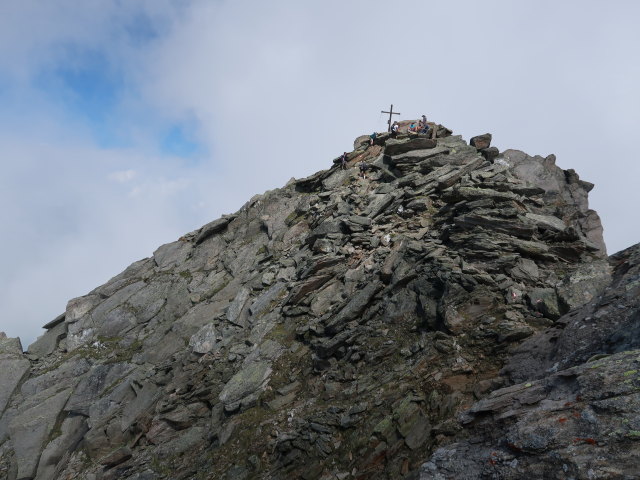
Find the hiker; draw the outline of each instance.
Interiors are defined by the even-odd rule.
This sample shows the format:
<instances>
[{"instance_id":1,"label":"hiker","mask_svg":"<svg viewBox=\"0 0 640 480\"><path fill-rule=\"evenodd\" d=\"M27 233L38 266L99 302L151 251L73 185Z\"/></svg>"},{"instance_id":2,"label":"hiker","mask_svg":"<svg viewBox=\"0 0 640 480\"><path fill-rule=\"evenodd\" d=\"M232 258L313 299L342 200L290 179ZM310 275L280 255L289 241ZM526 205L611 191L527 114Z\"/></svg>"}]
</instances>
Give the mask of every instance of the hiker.
<instances>
[{"instance_id":1,"label":"hiker","mask_svg":"<svg viewBox=\"0 0 640 480\"><path fill-rule=\"evenodd\" d=\"M409 127L408 132L410 134L415 134L417 133L416 124L415 122L412 122Z\"/></svg>"},{"instance_id":2,"label":"hiker","mask_svg":"<svg viewBox=\"0 0 640 480\"><path fill-rule=\"evenodd\" d=\"M422 114L421 128L419 129L419 133L424 134L428 134L429 132L429 128L430 128L427 122L426 116Z\"/></svg>"},{"instance_id":3,"label":"hiker","mask_svg":"<svg viewBox=\"0 0 640 480\"><path fill-rule=\"evenodd\" d=\"M396 138L398 134L399 125L397 121L394 121L394 122L391 128L391 136L392 138Z\"/></svg>"},{"instance_id":4,"label":"hiker","mask_svg":"<svg viewBox=\"0 0 640 480\"><path fill-rule=\"evenodd\" d=\"M366 170L367 172L368 167L367 163L363 160L362 160L359 165L360 175L363 179L366 179Z\"/></svg>"},{"instance_id":5,"label":"hiker","mask_svg":"<svg viewBox=\"0 0 640 480\"><path fill-rule=\"evenodd\" d=\"M345 151L341 157L341 169L346 170L347 168L348 155L346 151Z\"/></svg>"},{"instance_id":6,"label":"hiker","mask_svg":"<svg viewBox=\"0 0 640 480\"><path fill-rule=\"evenodd\" d=\"M375 141L377 137L377 133L375 132L374 132L369 136L370 138L370 146L373 146Z\"/></svg>"}]
</instances>

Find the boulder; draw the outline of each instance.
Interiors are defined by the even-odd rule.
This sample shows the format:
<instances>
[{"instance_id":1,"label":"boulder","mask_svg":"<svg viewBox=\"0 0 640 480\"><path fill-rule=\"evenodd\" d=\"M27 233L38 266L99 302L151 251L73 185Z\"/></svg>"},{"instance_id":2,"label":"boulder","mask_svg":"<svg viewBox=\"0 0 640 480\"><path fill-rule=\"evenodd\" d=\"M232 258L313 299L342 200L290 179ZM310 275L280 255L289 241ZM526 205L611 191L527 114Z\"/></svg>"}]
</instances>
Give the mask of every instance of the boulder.
<instances>
[{"instance_id":1,"label":"boulder","mask_svg":"<svg viewBox=\"0 0 640 480\"><path fill-rule=\"evenodd\" d=\"M490 147L482 149L481 148L480 152L485 159L491 161L492 161L498 157L500 153L498 148L494 147Z\"/></svg>"},{"instance_id":2,"label":"boulder","mask_svg":"<svg viewBox=\"0 0 640 480\"><path fill-rule=\"evenodd\" d=\"M237 294L227 309L226 313L226 317L229 322L241 327L245 327L245 306L250 297L251 290L246 287L242 287Z\"/></svg>"},{"instance_id":3,"label":"boulder","mask_svg":"<svg viewBox=\"0 0 640 480\"><path fill-rule=\"evenodd\" d=\"M520 258L516 264L511 270L510 273L513 278L519 281L525 281L530 283L534 283L538 280L539 276L539 271L538 267L534 261L530 259L524 258Z\"/></svg>"},{"instance_id":4,"label":"boulder","mask_svg":"<svg viewBox=\"0 0 640 480\"><path fill-rule=\"evenodd\" d=\"M228 225L235 217L233 216L225 216L207 224L200 229L195 239L195 243L199 244L214 235L220 233L226 229Z\"/></svg>"},{"instance_id":5,"label":"boulder","mask_svg":"<svg viewBox=\"0 0 640 480\"><path fill-rule=\"evenodd\" d=\"M489 148L491 143L492 137L491 133L487 133L477 136L475 136L470 139L470 145L475 147L479 150L481 150Z\"/></svg>"},{"instance_id":6,"label":"boulder","mask_svg":"<svg viewBox=\"0 0 640 480\"><path fill-rule=\"evenodd\" d=\"M525 217L534 223L539 229L544 230L548 230L554 232L561 232L565 230L567 226L562 220L554 216L550 215L542 215L531 213L526 213Z\"/></svg>"},{"instance_id":7,"label":"boulder","mask_svg":"<svg viewBox=\"0 0 640 480\"><path fill-rule=\"evenodd\" d=\"M435 148L437 144L436 140L421 136L403 139L391 139L387 140L384 150L385 155L391 156L403 154L413 150L422 150Z\"/></svg>"},{"instance_id":8,"label":"boulder","mask_svg":"<svg viewBox=\"0 0 640 480\"><path fill-rule=\"evenodd\" d=\"M263 361L251 363L238 372L227 382L219 395L219 399L227 410L232 411L243 406L249 406L255 398L266 386L269 380L272 370L270 363Z\"/></svg>"},{"instance_id":9,"label":"boulder","mask_svg":"<svg viewBox=\"0 0 640 480\"><path fill-rule=\"evenodd\" d=\"M562 313L559 304L557 295L555 289L547 288L534 288L525 295L530 308L553 320L559 319Z\"/></svg>"},{"instance_id":10,"label":"boulder","mask_svg":"<svg viewBox=\"0 0 640 480\"><path fill-rule=\"evenodd\" d=\"M194 353L203 354L213 352L216 346L218 334L213 324L208 324L204 326L190 338L189 345Z\"/></svg>"},{"instance_id":11,"label":"boulder","mask_svg":"<svg viewBox=\"0 0 640 480\"><path fill-rule=\"evenodd\" d=\"M33 343L27 349L28 353L39 357L43 357L49 355L55 351L60 341L67 336L67 326L64 322L60 322L50 328Z\"/></svg>"}]
</instances>

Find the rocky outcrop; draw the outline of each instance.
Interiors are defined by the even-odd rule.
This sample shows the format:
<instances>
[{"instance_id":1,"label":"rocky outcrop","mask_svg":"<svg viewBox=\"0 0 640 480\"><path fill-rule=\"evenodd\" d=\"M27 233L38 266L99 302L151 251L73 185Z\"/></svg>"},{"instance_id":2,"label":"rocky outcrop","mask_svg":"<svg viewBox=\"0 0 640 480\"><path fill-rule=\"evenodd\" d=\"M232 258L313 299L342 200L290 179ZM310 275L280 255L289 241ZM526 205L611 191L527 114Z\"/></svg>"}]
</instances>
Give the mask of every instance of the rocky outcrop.
<instances>
[{"instance_id":1,"label":"rocky outcrop","mask_svg":"<svg viewBox=\"0 0 640 480\"><path fill-rule=\"evenodd\" d=\"M493 391L459 416L460 425L464 426L463 440L438 449L415 477L422 479L538 478L553 479L578 478L637 478L640 461L640 341L640 244L611 257L613 277L591 302L559 319L552 327L529 338L516 348L502 373L513 385ZM602 285L601 279L597 277L591 284Z\"/></svg>"},{"instance_id":2,"label":"rocky outcrop","mask_svg":"<svg viewBox=\"0 0 640 480\"><path fill-rule=\"evenodd\" d=\"M597 215L587 207L587 194L592 185L557 167L553 160L508 150L500 154L476 139L473 147L444 127L434 124L429 136L379 134L372 146L364 135L348 155L347 170L336 166L251 199L244 207L166 245L85 296L70 300L64 313L46 325L47 332L23 353L17 342L0 338L0 475L12 480L36 478L151 479L172 478L268 479L395 478L445 472L438 456L425 464L434 451L455 458L448 445L462 445L470 428L482 428L486 414L502 416L504 405L519 403L514 420L564 395L587 409L579 381L596 382L580 363L591 347L577 335L566 339L576 358L558 365L547 389L516 356L540 335L558 335L567 328L567 315L588 310L612 283ZM605 344L628 345L617 337L614 327ZM357 177L359 162L368 164L367 180ZM632 357L612 347L608 352L629 363ZM546 368L558 351L540 354ZM523 433L514 436L514 445L528 445ZM606 359L602 371L614 376L613 366ZM469 442L469 463L476 458ZM574 438L596 438L587 432Z\"/></svg>"}]
</instances>

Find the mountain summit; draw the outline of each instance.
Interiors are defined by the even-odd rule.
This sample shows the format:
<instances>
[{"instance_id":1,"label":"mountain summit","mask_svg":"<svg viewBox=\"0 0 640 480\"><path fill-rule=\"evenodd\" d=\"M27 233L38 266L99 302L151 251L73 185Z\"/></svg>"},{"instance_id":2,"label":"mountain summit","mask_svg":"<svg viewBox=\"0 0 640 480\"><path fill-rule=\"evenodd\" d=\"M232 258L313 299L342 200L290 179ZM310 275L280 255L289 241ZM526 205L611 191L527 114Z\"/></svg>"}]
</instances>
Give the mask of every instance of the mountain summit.
<instances>
[{"instance_id":1,"label":"mountain summit","mask_svg":"<svg viewBox=\"0 0 640 480\"><path fill-rule=\"evenodd\" d=\"M65 312L44 326L47 332L23 353L19 340L0 335L0 477L12 480L104 479L407 479L637 478L640 453L640 338L638 318L640 291L640 246L607 258L599 216L588 208L587 196L593 185L580 179L576 171L559 169L552 154L545 158L492 147L489 133L472 138L469 144L439 124L428 135L412 134L403 121L398 135L359 136L344 166L338 158L333 167L251 199L239 210L159 248L89 294L69 301Z\"/></svg>"}]
</instances>

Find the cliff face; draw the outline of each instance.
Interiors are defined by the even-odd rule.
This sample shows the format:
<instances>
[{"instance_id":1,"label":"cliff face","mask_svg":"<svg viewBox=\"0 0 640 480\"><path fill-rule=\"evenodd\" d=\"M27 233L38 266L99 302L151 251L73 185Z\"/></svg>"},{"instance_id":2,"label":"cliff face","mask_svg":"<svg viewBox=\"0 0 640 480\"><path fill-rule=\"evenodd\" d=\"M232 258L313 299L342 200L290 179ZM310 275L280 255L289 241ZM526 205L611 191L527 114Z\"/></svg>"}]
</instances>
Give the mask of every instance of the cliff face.
<instances>
[{"instance_id":1,"label":"cliff face","mask_svg":"<svg viewBox=\"0 0 640 480\"><path fill-rule=\"evenodd\" d=\"M0 337L0 477L12 479L89 478L93 479L266 478L481 478L486 466L501 466L503 478L525 478L538 463L512 460L548 455L555 447L530 447L518 436L506 447L501 431L540 411L549 395L569 401L596 417L593 403L612 397L592 397L576 387L583 377L637 361L637 354L615 352L637 348L637 335L620 342L614 339L634 319L623 319L612 328L596 327L604 314L590 313L591 328L581 341L580 328L572 326L576 313L614 307L605 300L621 290L635 292L629 274L638 257L617 257L613 278L597 214L587 208L587 194L592 185L555 166L554 157L532 157L511 149L499 154L486 135L472 139L472 147L440 125L435 138L380 135L373 146L357 139L346 170L337 166L252 199L238 212L223 217L159 249L87 295L69 301L65 313L46 325L47 332L23 353L17 340ZM576 461L547 478L587 478L587 468ZM632 432L607 437L612 455L635 438ZM573 448L595 449L594 435L577 434ZM594 352L608 354L593 371L581 364ZM553 336L555 349L538 348L541 336ZM627 386L637 389L635 375L622 372ZM367 179L358 178L359 161L368 163ZM485 449L499 449L504 458L485 457ZM519 409L507 416L503 408L517 403ZM466 457L464 475L456 455ZM486 433L481 449L477 432ZM528 401L517 396L526 389Z\"/></svg>"}]
</instances>

